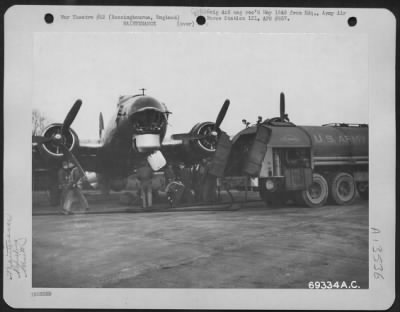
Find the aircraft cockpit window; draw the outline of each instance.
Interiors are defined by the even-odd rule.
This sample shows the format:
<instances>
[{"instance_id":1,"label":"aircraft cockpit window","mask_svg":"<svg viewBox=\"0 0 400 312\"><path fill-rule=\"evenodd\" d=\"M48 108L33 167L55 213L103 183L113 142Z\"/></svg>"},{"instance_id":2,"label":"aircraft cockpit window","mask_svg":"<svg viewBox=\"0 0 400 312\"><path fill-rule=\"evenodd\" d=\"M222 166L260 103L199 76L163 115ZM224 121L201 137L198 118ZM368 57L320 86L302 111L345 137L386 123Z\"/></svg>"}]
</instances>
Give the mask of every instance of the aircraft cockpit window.
<instances>
[{"instance_id":1,"label":"aircraft cockpit window","mask_svg":"<svg viewBox=\"0 0 400 312\"><path fill-rule=\"evenodd\" d=\"M164 114L158 111L154 110L145 110L136 113L132 115L131 120L134 127L138 130L160 130L163 126L166 120Z\"/></svg>"}]
</instances>

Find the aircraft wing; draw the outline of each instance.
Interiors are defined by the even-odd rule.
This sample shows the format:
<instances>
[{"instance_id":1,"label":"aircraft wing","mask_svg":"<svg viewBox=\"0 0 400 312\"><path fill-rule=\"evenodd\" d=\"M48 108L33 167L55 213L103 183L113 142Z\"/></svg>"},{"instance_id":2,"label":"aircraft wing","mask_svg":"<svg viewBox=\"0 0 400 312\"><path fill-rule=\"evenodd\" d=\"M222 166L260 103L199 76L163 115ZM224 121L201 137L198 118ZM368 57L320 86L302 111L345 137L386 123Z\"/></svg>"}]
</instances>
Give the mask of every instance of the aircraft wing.
<instances>
[{"instance_id":1,"label":"aircraft wing","mask_svg":"<svg viewBox=\"0 0 400 312\"><path fill-rule=\"evenodd\" d=\"M96 157L98 152L102 145L98 140L94 140L90 141L88 140L86 141L81 141L78 147L74 150L74 154L85 171L96 171L97 167L97 162ZM62 160L64 160L64 157L52 157L47 155L45 151L40 144L36 143L32 143L32 167L33 173L42 172L47 172L52 170L56 170L60 168Z\"/></svg>"},{"instance_id":2,"label":"aircraft wing","mask_svg":"<svg viewBox=\"0 0 400 312\"><path fill-rule=\"evenodd\" d=\"M193 161L188 154L188 147L183 140L175 140L169 137L164 139L164 141L160 150L166 159L168 164L169 163L178 163L182 162L186 164L194 163L193 162Z\"/></svg>"},{"instance_id":3,"label":"aircraft wing","mask_svg":"<svg viewBox=\"0 0 400 312\"><path fill-rule=\"evenodd\" d=\"M171 138L166 139L162 147L161 151L167 160L167 162L174 163L178 163L182 162L188 165L192 165L198 163L204 159L208 159L212 160L212 164L210 172L216 176L222 177L229 158L232 146L232 143L229 137L226 133L221 131L217 138L211 138L216 141L212 143L199 140L175 140Z\"/></svg>"}]
</instances>

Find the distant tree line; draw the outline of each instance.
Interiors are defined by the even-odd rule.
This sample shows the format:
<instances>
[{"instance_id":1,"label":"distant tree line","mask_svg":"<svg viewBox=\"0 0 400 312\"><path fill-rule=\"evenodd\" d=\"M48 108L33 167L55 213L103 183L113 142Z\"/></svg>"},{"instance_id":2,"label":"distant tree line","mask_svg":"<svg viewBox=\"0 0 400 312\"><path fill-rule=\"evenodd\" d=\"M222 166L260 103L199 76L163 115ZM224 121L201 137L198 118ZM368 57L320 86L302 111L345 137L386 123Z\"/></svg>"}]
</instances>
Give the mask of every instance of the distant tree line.
<instances>
[{"instance_id":1,"label":"distant tree line","mask_svg":"<svg viewBox=\"0 0 400 312\"><path fill-rule=\"evenodd\" d=\"M41 111L37 109L33 109L32 112L32 136L40 135L43 131L45 127L49 124L49 120Z\"/></svg>"}]
</instances>

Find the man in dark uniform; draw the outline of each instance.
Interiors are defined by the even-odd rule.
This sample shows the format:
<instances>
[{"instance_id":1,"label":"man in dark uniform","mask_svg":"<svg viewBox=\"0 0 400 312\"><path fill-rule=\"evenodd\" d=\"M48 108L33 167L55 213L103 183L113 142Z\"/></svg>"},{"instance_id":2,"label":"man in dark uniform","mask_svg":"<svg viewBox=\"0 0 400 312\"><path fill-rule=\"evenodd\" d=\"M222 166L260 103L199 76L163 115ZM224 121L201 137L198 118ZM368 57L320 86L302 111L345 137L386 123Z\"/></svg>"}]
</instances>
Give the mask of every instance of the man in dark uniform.
<instances>
[{"instance_id":1,"label":"man in dark uniform","mask_svg":"<svg viewBox=\"0 0 400 312\"><path fill-rule=\"evenodd\" d=\"M195 190L196 200L201 201L205 200L204 199L204 186L206 179L207 165L207 161L206 159L202 159L202 160L198 165L196 168L195 181L196 179Z\"/></svg>"},{"instance_id":2,"label":"man in dark uniform","mask_svg":"<svg viewBox=\"0 0 400 312\"><path fill-rule=\"evenodd\" d=\"M203 200L207 202L209 202L216 201L216 197L217 179L214 175L210 174L210 172L212 164L212 161L209 157L206 161L204 176L203 193Z\"/></svg>"},{"instance_id":3,"label":"man in dark uniform","mask_svg":"<svg viewBox=\"0 0 400 312\"><path fill-rule=\"evenodd\" d=\"M182 183L183 183L184 187L183 198L184 202L188 203L192 203L194 199L193 197L192 190L192 175L191 168L185 167L185 166L182 162L179 166L179 178Z\"/></svg>"},{"instance_id":4,"label":"man in dark uniform","mask_svg":"<svg viewBox=\"0 0 400 312\"><path fill-rule=\"evenodd\" d=\"M176 180L176 176L172 165L170 162L167 166L167 167L164 172L165 180L165 184L167 185L171 182Z\"/></svg>"}]
</instances>

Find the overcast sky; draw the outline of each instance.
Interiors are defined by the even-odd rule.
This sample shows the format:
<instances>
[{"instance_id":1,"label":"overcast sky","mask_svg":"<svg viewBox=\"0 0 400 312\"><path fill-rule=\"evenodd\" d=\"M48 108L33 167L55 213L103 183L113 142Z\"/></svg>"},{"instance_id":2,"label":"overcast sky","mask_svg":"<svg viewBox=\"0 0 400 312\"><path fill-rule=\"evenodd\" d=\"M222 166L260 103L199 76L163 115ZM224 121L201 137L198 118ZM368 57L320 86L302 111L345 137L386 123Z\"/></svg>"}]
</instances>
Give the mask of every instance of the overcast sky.
<instances>
[{"instance_id":1,"label":"overcast sky","mask_svg":"<svg viewBox=\"0 0 400 312\"><path fill-rule=\"evenodd\" d=\"M367 40L366 36L348 35L284 34L259 34L151 33L38 33L35 37L33 108L39 109L52 121L61 122L76 99L82 99L83 106L72 126L81 139L98 138L98 113L103 112L106 125L114 110L120 95L137 94L140 88L147 88L146 93L164 102L171 111L169 133L187 132L196 122L214 120L225 99L229 98L232 104L221 127L232 136L244 127L240 121L244 118L254 123L260 114L263 118L279 116L279 93L284 90L286 97L286 109L292 122L301 125L318 125L331 122L354 122L368 123L368 59Z\"/></svg>"}]
</instances>

